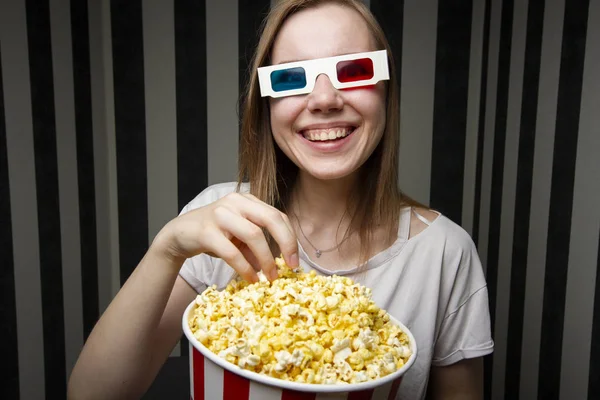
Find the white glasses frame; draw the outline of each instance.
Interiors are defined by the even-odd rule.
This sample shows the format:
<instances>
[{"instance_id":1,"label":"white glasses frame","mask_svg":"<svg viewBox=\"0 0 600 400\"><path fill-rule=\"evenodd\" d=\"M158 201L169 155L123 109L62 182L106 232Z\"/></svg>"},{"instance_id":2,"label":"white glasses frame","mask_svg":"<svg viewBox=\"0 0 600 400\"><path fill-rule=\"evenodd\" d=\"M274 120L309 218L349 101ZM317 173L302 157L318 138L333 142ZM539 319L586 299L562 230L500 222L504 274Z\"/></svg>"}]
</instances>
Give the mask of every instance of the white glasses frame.
<instances>
[{"instance_id":1,"label":"white glasses frame","mask_svg":"<svg viewBox=\"0 0 600 400\"><path fill-rule=\"evenodd\" d=\"M261 97L265 97L269 96L275 98L311 93L314 88L318 75L322 74L326 74L329 78L333 86L337 89L343 89L369 85L373 85L382 80L389 80L389 70L387 50L379 50L368 52L356 53L338 56L293 62L260 67L257 69L260 87ZM338 81L336 67L338 62L342 61L359 59L368 58L372 60L373 64L373 77L370 79L343 83ZM275 71L293 68L301 67L305 70L306 78L306 86L302 88L282 91L273 91L271 83L271 73Z\"/></svg>"}]
</instances>

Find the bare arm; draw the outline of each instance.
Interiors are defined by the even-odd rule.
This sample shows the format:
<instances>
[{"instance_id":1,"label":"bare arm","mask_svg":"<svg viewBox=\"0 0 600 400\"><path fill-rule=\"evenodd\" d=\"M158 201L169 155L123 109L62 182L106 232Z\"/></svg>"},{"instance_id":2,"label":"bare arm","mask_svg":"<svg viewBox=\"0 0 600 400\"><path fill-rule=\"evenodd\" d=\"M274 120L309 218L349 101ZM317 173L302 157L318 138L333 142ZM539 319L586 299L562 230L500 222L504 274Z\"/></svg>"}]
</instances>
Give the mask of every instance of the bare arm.
<instances>
[{"instance_id":1,"label":"bare arm","mask_svg":"<svg viewBox=\"0 0 600 400\"><path fill-rule=\"evenodd\" d=\"M112 399L139 398L148 388L182 334L181 317L185 308L197 294L178 274L179 262L163 259L151 249L137 267L101 318L89 337L69 380L68 395L69 399Z\"/></svg>"},{"instance_id":2,"label":"bare arm","mask_svg":"<svg viewBox=\"0 0 600 400\"><path fill-rule=\"evenodd\" d=\"M186 307L197 293L177 274L185 259L203 253L210 254L221 258L247 280L257 281L256 271L262 269L265 274L274 278L276 274L274 259L262 230L266 228L276 240L289 266L297 266L297 242L287 216L250 195L232 194L204 207L186 213L169 222L159 233L148 251L95 326L84 347L70 377L68 388L68 399L128 399L139 398L148 388L171 351L182 334L181 317Z\"/></svg>"},{"instance_id":3,"label":"bare arm","mask_svg":"<svg viewBox=\"0 0 600 400\"><path fill-rule=\"evenodd\" d=\"M454 400L478 400L483 399L483 360L481 356L473 359L466 359L454 364L443 367L432 367L430 374L429 391L429 398L433 400L447 399Z\"/></svg>"}]
</instances>

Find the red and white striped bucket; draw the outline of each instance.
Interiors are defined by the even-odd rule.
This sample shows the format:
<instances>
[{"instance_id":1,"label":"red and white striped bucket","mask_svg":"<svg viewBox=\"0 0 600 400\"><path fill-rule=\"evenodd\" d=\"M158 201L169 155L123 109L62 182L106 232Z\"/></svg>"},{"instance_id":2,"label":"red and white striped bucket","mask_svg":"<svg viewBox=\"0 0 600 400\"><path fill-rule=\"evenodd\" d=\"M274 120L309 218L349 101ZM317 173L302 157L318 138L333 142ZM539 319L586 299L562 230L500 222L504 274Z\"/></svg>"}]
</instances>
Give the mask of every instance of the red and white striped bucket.
<instances>
[{"instance_id":1,"label":"red and white striped bucket","mask_svg":"<svg viewBox=\"0 0 600 400\"><path fill-rule=\"evenodd\" d=\"M404 366L397 371L380 379L356 384L332 385L299 383L287 381L255 373L241 368L224 360L210 351L193 336L188 323L188 316L195 305L195 300L187 308L184 314L182 324L184 332L189 342L190 376L190 395L193 400L346 400L391 400L395 399L404 374L414 363L417 353L414 337L410 331L402 324L391 316L392 321L402 328L408 335L411 343L412 355Z\"/></svg>"}]
</instances>

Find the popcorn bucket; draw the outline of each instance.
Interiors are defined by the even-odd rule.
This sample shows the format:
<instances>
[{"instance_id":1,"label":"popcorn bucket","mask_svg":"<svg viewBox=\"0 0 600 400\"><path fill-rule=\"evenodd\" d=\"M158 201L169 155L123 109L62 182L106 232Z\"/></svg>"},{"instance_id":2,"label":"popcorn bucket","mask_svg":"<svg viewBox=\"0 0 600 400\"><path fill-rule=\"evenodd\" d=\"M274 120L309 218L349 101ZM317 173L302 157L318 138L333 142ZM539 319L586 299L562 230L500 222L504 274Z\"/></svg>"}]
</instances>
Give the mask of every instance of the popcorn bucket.
<instances>
[{"instance_id":1,"label":"popcorn bucket","mask_svg":"<svg viewBox=\"0 0 600 400\"><path fill-rule=\"evenodd\" d=\"M312 384L292 382L256 373L239 367L221 358L212 352L196 339L188 325L189 316L195 305L195 299L185 310L182 321L183 330L189 342L190 378L190 397L194 400L333 400L391 400L395 399L405 372L413 365L417 355L416 343L413 335L405 326L390 315L391 320L409 336L412 354L404 366L398 370L382 378L354 384Z\"/></svg>"}]
</instances>

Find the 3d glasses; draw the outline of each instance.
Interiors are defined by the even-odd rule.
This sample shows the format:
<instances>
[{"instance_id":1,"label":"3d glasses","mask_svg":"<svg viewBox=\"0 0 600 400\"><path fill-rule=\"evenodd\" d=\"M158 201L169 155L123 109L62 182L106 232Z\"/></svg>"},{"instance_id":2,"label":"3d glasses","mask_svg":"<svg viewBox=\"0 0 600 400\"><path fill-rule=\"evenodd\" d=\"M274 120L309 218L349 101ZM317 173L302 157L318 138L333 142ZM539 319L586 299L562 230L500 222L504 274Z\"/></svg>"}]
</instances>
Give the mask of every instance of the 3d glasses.
<instances>
[{"instance_id":1,"label":"3d glasses","mask_svg":"<svg viewBox=\"0 0 600 400\"><path fill-rule=\"evenodd\" d=\"M259 85L262 97L270 96L274 98L312 93L318 75L326 73L335 89L343 89L369 85L373 85L380 81L389 79L388 59L386 50L375 51L351 54L268 66L258 68Z\"/></svg>"}]
</instances>

